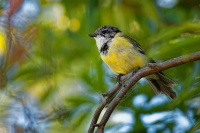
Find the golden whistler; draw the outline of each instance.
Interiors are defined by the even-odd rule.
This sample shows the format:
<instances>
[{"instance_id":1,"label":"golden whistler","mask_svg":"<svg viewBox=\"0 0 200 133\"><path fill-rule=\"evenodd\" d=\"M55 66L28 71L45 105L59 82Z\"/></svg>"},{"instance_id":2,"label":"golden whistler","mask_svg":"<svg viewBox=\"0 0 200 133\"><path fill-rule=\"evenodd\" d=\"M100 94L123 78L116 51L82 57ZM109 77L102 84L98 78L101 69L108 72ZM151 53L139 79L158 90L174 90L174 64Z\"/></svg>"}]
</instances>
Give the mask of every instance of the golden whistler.
<instances>
[{"instance_id":1,"label":"golden whistler","mask_svg":"<svg viewBox=\"0 0 200 133\"><path fill-rule=\"evenodd\" d=\"M121 32L119 29L113 26L103 26L99 28L93 33L89 34L89 36L94 38L102 59L109 67L114 73L118 74L118 80L120 80L120 76L128 73L140 68L144 67L148 65L148 63L154 63L154 61L147 56L145 52L137 42L137 41ZM175 84L175 82L167 77L161 72L158 72L158 73L145 77L152 87L155 93L158 94L162 93L172 98L172 99L176 98L176 94L172 89L173 84Z\"/></svg>"}]
</instances>

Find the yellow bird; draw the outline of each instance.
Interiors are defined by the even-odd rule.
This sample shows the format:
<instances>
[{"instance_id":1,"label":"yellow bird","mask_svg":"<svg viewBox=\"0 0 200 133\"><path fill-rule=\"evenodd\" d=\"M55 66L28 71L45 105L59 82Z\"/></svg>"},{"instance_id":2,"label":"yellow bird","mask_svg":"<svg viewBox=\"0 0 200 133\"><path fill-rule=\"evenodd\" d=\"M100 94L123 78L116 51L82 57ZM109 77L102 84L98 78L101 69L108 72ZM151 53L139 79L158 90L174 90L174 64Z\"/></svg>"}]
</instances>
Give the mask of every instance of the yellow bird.
<instances>
[{"instance_id":1,"label":"yellow bird","mask_svg":"<svg viewBox=\"0 0 200 133\"><path fill-rule=\"evenodd\" d=\"M127 35L123 34L117 27L111 26L103 26L99 28L93 33L89 34L89 36L94 38L102 59L109 67L114 73L118 74L118 79L120 82L120 76L128 73L140 68L142 68L148 65L149 62L153 63L154 61L147 56L145 52L137 42L137 41ZM175 84L175 82L169 78L165 76L162 72L158 72L158 73L145 77L152 87L155 93L158 94L162 93L172 98L172 99L176 98L176 94L172 89L173 84Z\"/></svg>"}]
</instances>

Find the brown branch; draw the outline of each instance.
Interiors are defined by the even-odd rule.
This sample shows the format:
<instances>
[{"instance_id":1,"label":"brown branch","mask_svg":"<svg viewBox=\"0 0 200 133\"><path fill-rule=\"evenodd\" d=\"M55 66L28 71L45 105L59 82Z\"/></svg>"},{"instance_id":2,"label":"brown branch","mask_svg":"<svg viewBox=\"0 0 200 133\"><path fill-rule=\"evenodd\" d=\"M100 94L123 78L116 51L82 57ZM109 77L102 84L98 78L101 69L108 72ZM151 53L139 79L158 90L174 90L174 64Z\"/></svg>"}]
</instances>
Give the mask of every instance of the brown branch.
<instances>
[{"instance_id":1,"label":"brown branch","mask_svg":"<svg viewBox=\"0 0 200 133\"><path fill-rule=\"evenodd\" d=\"M93 118L89 128L88 133L93 133L96 126L98 126L97 121L102 111L108 103L109 102L112 95L114 95L115 92L120 88L120 84L118 83L117 83L114 88L110 91L106 92L107 93L102 94L105 99L104 99L96 110Z\"/></svg>"},{"instance_id":2,"label":"brown branch","mask_svg":"<svg viewBox=\"0 0 200 133\"><path fill-rule=\"evenodd\" d=\"M97 130L96 133L102 133L104 132L104 128L113 111L115 108L119 103L124 96L137 81L143 77L150 75L154 73L168 69L173 67L187 63L198 60L200 60L200 51L198 52L197 52L182 56L160 63L150 63L149 66L146 67L141 69L131 77L130 78L125 87L124 85L121 90L119 92L111 102L108 107L100 122L101 123L97 123L99 116L103 109L106 105L108 103L109 99L113 93L110 93L111 92L115 92L119 89L120 85L119 86L118 82L114 88L115 91L110 91L106 96L107 96L103 102L100 105L95 112L94 116L89 128L88 133L93 133L95 129L95 126L97 126ZM124 76L128 77L127 76L129 77L131 73L130 73Z\"/></svg>"}]
</instances>

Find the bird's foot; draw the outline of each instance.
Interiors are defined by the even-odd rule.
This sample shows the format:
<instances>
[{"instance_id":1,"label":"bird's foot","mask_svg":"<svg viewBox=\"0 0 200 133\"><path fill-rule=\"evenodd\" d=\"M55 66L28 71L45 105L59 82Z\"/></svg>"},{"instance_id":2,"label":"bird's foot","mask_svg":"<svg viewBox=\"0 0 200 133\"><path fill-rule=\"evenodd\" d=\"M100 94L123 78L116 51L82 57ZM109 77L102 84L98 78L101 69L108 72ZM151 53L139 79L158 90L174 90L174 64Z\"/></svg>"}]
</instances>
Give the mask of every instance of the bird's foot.
<instances>
[{"instance_id":1,"label":"bird's foot","mask_svg":"<svg viewBox=\"0 0 200 133\"><path fill-rule=\"evenodd\" d=\"M132 76L135 75L140 68L139 67L133 70L135 71L132 72Z\"/></svg>"},{"instance_id":2,"label":"bird's foot","mask_svg":"<svg viewBox=\"0 0 200 133\"><path fill-rule=\"evenodd\" d=\"M117 80L119 84L122 84L121 77L122 76L124 75L120 74L118 75L117 76Z\"/></svg>"}]
</instances>

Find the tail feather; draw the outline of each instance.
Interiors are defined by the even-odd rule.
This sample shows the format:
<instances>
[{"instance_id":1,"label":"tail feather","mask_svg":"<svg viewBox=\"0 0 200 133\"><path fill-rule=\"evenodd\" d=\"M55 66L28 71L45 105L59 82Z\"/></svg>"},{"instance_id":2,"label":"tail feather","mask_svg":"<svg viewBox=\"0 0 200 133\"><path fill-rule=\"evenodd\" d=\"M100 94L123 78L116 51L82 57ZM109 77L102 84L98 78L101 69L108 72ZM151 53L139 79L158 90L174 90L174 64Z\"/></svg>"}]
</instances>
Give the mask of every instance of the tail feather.
<instances>
[{"instance_id":1,"label":"tail feather","mask_svg":"<svg viewBox=\"0 0 200 133\"><path fill-rule=\"evenodd\" d=\"M177 84L171 79L167 77L161 72L155 74L158 75L160 80L164 83L163 84L169 87L173 87L173 85Z\"/></svg>"},{"instance_id":2,"label":"tail feather","mask_svg":"<svg viewBox=\"0 0 200 133\"><path fill-rule=\"evenodd\" d=\"M158 73L157 73L148 77L147 78L148 81L152 87L155 93L158 94L162 93L166 95L167 96L171 97L173 99L177 98L176 97L176 93L173 91L172 86L177 83L175 83L175 82L164 75L164 74L160 72Z\"/></svg>"}]
</instances>

